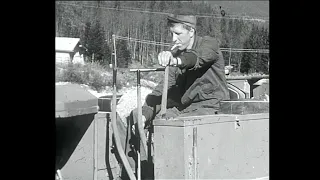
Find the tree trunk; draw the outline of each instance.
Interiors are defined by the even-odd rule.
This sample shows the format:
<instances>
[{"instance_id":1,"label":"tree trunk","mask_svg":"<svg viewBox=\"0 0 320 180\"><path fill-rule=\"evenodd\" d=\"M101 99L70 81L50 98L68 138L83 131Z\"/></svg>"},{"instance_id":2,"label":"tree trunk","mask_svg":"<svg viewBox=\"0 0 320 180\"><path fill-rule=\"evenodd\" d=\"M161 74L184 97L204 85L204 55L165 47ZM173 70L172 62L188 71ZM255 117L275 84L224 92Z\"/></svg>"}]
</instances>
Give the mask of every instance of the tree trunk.
<instances>
[{"instance_id":1,"label":"tree trunk","mask_svg":"<svg viewBox=\"0 0 320 180\"><path fill-rule=\"evenodd\" d=\"M130 50L131 47L130 42L130 26L128 26L127 34L128 40L127 38L128 43L127 41L128 45L128 49Z\"/></svg>"},{"instance_id":2,"label":"tree trunk","mask_svg":"<svg viewBox=\"0 0 320 180\"><path fill-rule=\"evenodd\" d=\"M135 57L136 53L136 46L137 42L135 40L134 44L133 57L134 60L136 56ZM137 38L138 32L137 27L136 29L136 34L135 38Z\"/></svg>"},{"instance_id":3,"label":"tree trunk","mask_svg":"<svg viewBox=\"0 0 320 180\"><path fill-rule=\"evenodd\" d=\"M143 64L142 55L143 51L142 47L143 49L142 43L140 43L140 49L139 60L141 65Z\"/></svg>"},{"instance_id":4,"label":"tree trunk","mask_svg":"<svg viewBox=\"0 0 320 180\"><path fill-rule=\"evenodd\" d=\"M142 52L143 48L142 50L143 47L141 41L139 44L140 49L139 47L139 60L142 65Z\"/></svg>"},{"instance_id":5,"label":"tree trunk","mask_svg":"<svg viewBox=\"0 0 320 180\"><path fill-rule=\"evenodd\" d=\"M160 42L163 43L163 36L161 32L160 37ZM163 51L163 46L161 44L160 48L161 46L160 51Z\"/></svg>"},{"instance_id":6,"label":"tree trunk","mask_svg":"<svg viewBox=\"0 0 320 180\"><path fill-rule=\"evenodd\" d=\"M148 45L146 45L146 55L147 57L146 62L148 63L149 62L149 58Z\"/></svg>"},{"instance_id":7,"label":"tree trunk","mask_svg":"<svg viewBox=\"0 0 320 180\"><path fill-rule=\"evenodd\" d=\"M156 55L154 55L156 51L156 45L152 46L154 47L152 53L152 63L154 63L154 56ZM153 35L153 39L156 43L156 34L154 31Z\"/></svg>"}]
</instances>

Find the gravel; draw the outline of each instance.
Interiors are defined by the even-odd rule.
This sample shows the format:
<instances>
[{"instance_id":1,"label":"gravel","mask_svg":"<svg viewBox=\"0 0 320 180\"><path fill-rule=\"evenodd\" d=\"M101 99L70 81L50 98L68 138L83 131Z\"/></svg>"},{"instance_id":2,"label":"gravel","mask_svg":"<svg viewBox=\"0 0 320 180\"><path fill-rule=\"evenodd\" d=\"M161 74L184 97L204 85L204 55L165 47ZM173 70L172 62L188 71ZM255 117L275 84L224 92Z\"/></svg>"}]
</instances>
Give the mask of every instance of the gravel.
<instances>
[{"instance_id":1,"label":"gravel","mask_svg":"<svg viewBox=\"0 0 320 180\"><path fill-rule=\"evenodd\" d=\"M117 107L117 111L121 119L125 125L126 127L126 119L130 114L133 109L137 108L137 87L130 87L132 88L128 88L126 92L123 94L118 102ZM146 87L141 86L141 105L143 105L145 101L146 96L153 91L151 90L153 89Z\"/></svg>"}]
</instances>

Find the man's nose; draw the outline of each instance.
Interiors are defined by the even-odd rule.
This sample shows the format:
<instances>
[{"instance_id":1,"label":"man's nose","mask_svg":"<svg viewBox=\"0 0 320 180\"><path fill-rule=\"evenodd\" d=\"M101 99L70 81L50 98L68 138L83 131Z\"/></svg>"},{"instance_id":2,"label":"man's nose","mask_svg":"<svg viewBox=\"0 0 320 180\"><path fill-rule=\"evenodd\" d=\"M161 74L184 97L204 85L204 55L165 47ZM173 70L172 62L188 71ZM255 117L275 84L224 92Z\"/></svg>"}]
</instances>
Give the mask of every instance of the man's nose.
<instances>
[{"instance_id":1,"label":"man's nose","mask_svg":"<svg viewBox=\"0 0 320 180\"><path fill-rule=\"evenodd\" d=\"M174 44L177 40L177 35L173 34L172 41Z\"/></svg>"}]
</instances>

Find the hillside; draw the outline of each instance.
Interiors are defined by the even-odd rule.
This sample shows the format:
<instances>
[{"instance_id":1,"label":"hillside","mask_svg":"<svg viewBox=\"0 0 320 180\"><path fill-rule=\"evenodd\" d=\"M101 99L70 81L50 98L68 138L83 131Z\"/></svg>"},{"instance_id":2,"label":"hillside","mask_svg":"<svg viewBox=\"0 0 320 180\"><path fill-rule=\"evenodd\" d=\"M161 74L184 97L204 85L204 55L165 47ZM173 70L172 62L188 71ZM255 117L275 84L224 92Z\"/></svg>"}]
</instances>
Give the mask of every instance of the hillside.
<instances>
[{"instance_id":1,"label":"hillside","mask_svg":"<svg viewBox=\"0 0 320 180\"><path fill-rule=\"evenodd\" d=\"M167 48L163 43L170 43L172 34L168 30L166 26L166 14L177 12L177 9L199 15L197 19L197 33L199 36L208 35L217 39L221 48L246 49L269 49L269 21L253 20L249 17L268 19L269 11L269 1L161 1L58 1L56 4L56 37L80 37L81 43L85 45L88 50L82 52L87 60L92 60L100 63L106 65L110 63L111 53L113 46L111 39L114 33L117 37L117 52L122 52L117 57L118 65L125 68L129 67L132 63L137 62L148 67L157 63L157 54ZM253 71L267 71L268 54L264 53L253 53L235 50L231 53L229 50L223 49L223 56L227 64L236 64L239 72L244 68L244 72ZM225 17L221 16L219 6L230 16L241 16L246 15L250 18L241 18ZM128 37L134 38L129 41ZM159 44L151 42L161 42Z\"/></svg>"}]
</instances>

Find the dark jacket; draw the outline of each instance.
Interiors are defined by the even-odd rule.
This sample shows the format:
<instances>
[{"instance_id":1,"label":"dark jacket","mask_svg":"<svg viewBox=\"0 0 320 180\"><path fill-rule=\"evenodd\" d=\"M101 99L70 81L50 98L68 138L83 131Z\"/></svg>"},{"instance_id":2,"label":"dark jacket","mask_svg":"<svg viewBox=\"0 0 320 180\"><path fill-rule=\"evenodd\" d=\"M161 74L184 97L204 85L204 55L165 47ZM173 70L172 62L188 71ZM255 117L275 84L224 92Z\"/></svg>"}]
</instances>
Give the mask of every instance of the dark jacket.
<instances>
[{"instance_id":1,"label":"dark jacket","mask_svg":"<svg viewBox=\"0 0 320 180\"><path fill-rule=\"evenodd\" d=\"M175 57L179 57L182 61L182 65L178 67L170 67L168 89L168 101L167 108L173 107L177 107L179 110L201 108L213 108L217 110L219 109L219 102L222 100L226 100L230 99L225 76L225 66L223 57L216 39L208 36L201 37L199 36L195 36L195 40L191 49L185 50L174 54ZM158 84L158 85L146 99L146 105L151 107L161 103L161 97L163 89L163 81Z\"/></svg>"}]
</instances>

